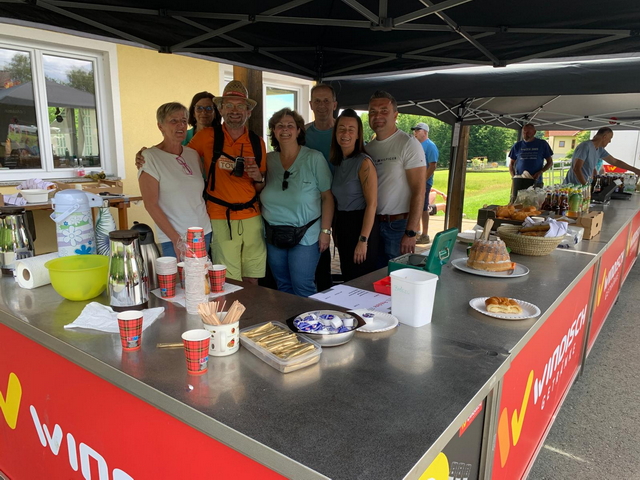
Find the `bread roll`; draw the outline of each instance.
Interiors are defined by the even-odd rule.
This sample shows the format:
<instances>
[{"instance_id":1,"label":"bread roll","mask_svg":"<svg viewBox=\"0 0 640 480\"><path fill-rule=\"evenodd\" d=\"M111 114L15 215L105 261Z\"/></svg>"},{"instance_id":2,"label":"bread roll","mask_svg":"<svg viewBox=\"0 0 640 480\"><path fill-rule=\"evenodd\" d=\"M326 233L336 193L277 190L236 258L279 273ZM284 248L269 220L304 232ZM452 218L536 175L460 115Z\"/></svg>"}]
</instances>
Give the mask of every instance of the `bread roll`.
<instances>
[{"instance_id":1,"label":"bread roll","mask_svg":"<svg viewBox=\"0 0 640 480\"><path fill-rule=\"evenodd\" d=\"M509 298L503 297L491 297L485 300L485 304L488 312L494 313L517 314L522 314L523 311L519 304L514 300Z\"/></svg>"}]
</instances>

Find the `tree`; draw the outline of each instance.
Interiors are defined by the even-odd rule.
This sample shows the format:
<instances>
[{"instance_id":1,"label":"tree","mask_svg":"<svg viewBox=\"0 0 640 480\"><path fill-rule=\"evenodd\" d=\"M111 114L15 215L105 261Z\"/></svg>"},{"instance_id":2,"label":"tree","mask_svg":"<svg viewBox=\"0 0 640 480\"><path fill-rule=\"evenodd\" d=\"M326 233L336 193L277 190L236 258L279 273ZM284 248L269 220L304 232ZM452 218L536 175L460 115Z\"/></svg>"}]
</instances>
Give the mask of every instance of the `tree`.
<instances>
[{"instance_id":1,"label":"tree","mask_svg":"<svg viewBox=\"0 0 640 480\"><path fill-rule=\"evenodd\" d=\"M17 84L30 82L32 78L31 73L31 67L29 55L21 53L16 53L5 67L5 71L9 73L11 80Z\"/></svg>"},{"instance_id":2,"label":"tree","mask_svg":"<svg viewBox=\"0 0 640 480\"><path fill-rule=\"evenodd\" d=\"M576 145L578 145L583 142L589 140L590 140L590 131L586 130L587 131L582 131L575 136L576 141ZM565 158L572 159L575 148L572 148L565 156Z\"/></svg>"},{"instance_id":3,"label":"tree","mask_svg":"<svg viewBox=\"0 0 640 480\"><path fill-rule=\"evenodd\" d=\"M95 87L94 76L93 71L86 71L79 68L75 68L70 70L66 73L67 77L67 85L80 90L93 94L95 93Z\"/></svg>"},{"instance_id":4,"label":"tree","mask_svg":"<svg viewBox=\"0 0 640 480\"><path fill-rule=\"evenodd\" d=\"M471 125L470 132L468 157L487 157L489 162L494 162L501 163L506 161L506 156L510 148L517 140L518 136L518 132L510 129L485 125Z\"/></svg>"}]
</instances>

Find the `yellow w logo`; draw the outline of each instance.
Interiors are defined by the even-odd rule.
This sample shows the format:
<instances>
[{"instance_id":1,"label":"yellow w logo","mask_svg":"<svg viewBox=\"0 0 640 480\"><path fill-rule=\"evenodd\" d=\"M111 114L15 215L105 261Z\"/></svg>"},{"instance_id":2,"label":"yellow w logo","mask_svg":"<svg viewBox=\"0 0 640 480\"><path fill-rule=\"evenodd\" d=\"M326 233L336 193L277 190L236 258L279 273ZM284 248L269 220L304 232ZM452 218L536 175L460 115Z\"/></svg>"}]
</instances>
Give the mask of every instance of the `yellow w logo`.
<instances>
[{"instance_id":1,"label":"yellow w logo","mask_svg":"<svg viewBox=\"0 0 640 480\"><path fill-rule=\"evenodd\" d=\"M5 398L0 391L0 409L8 426L12 429L16 428L22 392L22 388L18 378L12 371L9 375L8 383Z\"/></svg>"},{"instance_id":2,"label":"yellow w logo","mask_svg":"<svg viewBox=\"0 0 640 480\"><path fill-rule=\"evenodd\" d=\"M605 269L603 273L602 280L597 286L596 306L599 306L604 288L605 282L607 275L607 270Z\"/></svg>"}]
</instances>

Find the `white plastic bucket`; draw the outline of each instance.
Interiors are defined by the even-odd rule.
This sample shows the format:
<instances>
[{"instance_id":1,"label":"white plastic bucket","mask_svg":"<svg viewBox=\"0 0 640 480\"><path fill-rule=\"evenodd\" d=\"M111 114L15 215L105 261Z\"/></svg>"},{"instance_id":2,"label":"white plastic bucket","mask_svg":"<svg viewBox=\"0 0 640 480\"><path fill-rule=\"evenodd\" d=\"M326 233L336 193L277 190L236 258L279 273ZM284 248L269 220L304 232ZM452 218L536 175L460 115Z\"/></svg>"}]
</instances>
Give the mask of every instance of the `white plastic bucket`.
<instances>
[{"instance_id":1,"label":"white plastic bucket","mask_svg":"<svg viewBox=\"0 0 640 480\"><path fill-rule=\"evenodd\" d=\"M400 269L390 273L391 281L392 313L402 323L414 327L421 327L431 322L438 276L425 271L413 269Z\"/></svg>"}]
</instances>

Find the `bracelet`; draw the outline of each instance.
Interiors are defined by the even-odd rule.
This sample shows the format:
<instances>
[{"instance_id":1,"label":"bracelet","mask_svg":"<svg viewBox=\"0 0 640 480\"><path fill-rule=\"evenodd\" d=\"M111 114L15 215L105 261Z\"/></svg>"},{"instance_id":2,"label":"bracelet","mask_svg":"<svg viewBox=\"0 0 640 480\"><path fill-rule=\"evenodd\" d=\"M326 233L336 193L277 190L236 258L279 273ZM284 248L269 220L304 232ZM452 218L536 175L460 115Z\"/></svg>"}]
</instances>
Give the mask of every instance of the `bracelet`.
<instances>
[{"instance_id":1,"label":"bracelet","mask_svg":"<svg viewBox=\"0 0 640 480\"><path fill-rule=\"evenodd\" d=\"M332 234L332 230L330 229L324 228L319 231L322 233L324 233L330 235Z\"/></svg>"}]
</instances>

